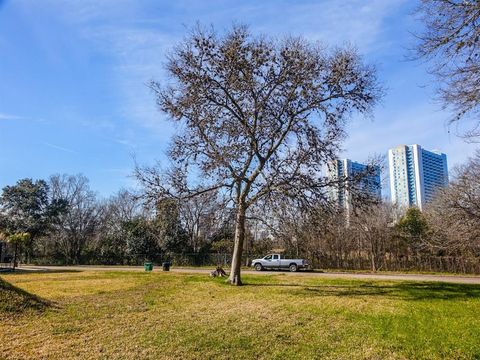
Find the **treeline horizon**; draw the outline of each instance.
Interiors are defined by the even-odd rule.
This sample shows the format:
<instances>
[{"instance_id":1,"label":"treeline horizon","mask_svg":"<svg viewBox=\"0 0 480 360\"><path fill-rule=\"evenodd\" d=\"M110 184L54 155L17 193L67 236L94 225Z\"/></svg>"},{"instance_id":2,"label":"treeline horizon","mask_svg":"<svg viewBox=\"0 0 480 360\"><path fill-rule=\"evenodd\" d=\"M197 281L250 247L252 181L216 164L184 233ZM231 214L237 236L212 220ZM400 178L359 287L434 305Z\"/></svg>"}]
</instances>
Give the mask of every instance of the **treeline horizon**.
<instances>
[{"instance_id":1,"label":"treeline horizon","mask_svg":"<svg viewBox=\"0 0 480 360\"><path fill-rule=\"evenodd\" d=\"M13 261L12 255L23 263L138 265L146 261L160 262L170 260L179 265L203 265L228 264L234 244L234 223L235 209L225 202L219 192L210 192L187 199L159 198L154 202L139 191L122 189L108 198L102 198L90 188L88 179L82 175L56 174L45 180L20 179L16 184L3 187L0 199L0 232L4 243L0 255L3 261ZM480 269L480 151L455 170L453 179L447 188L440 190L436 198L423 212L416 208L400 209L385 201L356 196L350 214L326 201L310 209L290 203L278 203L274 209L257 208L252 211L246 222L246 240L242 262L247 265L252 258L275 250L294 257L308 258L316 267L363 270L417 270L479 273Z\"/></svg>"}]
</instances>

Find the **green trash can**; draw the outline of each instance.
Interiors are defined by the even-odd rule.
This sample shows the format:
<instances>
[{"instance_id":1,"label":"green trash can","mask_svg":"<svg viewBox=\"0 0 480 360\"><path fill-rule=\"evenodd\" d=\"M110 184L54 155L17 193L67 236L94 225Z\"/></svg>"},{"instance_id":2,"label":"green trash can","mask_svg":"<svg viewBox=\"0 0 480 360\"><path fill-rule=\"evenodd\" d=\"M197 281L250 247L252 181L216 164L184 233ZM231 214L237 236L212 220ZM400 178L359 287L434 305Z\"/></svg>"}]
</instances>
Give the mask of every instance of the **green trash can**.
<instances>
[{"instance_id":1,"label":"green trash can","mask_svg":"<svg viewBox=\"0 0 480 360\"><path fill-rule=\"evenodd\" d=\"M153 263L151 262L145 262L144 265L144 270L148 272L153 270Z\"/></svg>"}]
</instances>

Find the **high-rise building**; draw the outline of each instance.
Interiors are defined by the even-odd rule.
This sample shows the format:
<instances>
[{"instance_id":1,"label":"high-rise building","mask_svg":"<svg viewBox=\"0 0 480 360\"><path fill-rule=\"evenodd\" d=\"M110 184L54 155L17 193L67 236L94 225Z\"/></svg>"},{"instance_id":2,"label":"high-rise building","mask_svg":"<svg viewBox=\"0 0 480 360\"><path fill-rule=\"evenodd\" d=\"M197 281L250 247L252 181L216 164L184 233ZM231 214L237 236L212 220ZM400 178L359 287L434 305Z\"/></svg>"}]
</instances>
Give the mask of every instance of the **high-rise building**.
<instances>
[{"instance_id":1,"label":"high-rise building","mask_svg":"<svg viewBox=\"0 0 480 360\"><path fill-rule=\"evenodd\" d=\"M336 160L327 164L327 175L330 180L334 181L338 181L331 189L330 195L331 199L337 203L340 208L350 210L355 192L359 195L367 195L376 199L381 199L381 181L380 166L375 166L362 164L348 159Z\"/></svg>"},{"instance_id":2,"label":"high-rise building","mask_svg":"<svg viewBox=\"0 0 480 360\"><path fill-rule=\"evenodd\" d=\"M416 206L421 209L430 201L431 201L439 189L448 185L448 178L447 159L445 154L439 152L422 149L420 145L415 144L413 145L400 145L388 151L390 175L390 185L392 202L398 205L407 207Z\"/></svg>"}]
</instances>

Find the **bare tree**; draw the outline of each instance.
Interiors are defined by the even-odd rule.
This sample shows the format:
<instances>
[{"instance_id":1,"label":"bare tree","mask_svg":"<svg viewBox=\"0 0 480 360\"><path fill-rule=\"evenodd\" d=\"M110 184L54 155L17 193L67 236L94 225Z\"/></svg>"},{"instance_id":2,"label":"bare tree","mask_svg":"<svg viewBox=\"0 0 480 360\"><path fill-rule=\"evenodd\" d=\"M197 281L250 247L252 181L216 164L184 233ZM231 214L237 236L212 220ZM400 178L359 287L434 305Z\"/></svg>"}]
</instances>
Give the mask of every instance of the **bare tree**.
<instances>
[{"instance_id":1,"label":"bare tree","mask_svg":"<svg viewBox=\"0 0 480 360\"><path fill-rule=\"evenodd\" d=\"M123 221L129 220L135 217L141 215L145 211L142 205L137 196L133 192L126 189L120 189L116 194L112 196L106 201L105 206L109 209L106 212L110 213L116 223Z\"/></svg>"},{"instance_id":2,"label":"bare tree","mask_svg":"<svg viewBox=\"0 0 480 360\"><path fill-rule=\"evenodd\" d=\"M327 203L308 208L301 208L290 205L278 206L275 212L277 223L276 236L287 253L297 256L305 257L311 260L316 267L337 268L353 268L351 262L363 257L363 243L359 237L356 229L348 224L349 220L345 210L340 208L334 203Z\"/></svg>"},{"instance_id":3,"label":"bare tree","mask_svg":"<svg viewBox=\"0 0 480 360\"><path fill-rule=\"evenodd\" d=\"M217 200L217 192L211 191L194 197L190 197L182 200L180 204L180 217L190 240L190 245L195 253L199 251L200 248L212 234L216 231L218 226L221 224L219 211L221 211L219 202Z\"/></svg>"},{"instance_id":4,"label":"bare tree","mask_svg":"<svg viewBox=\"0 0 480 360\"><path fill-rule=\"evenodd\" d=\"M129 238L131 227L131 223L140 218L148 219L149 217L140 200L133 192L125 189L121 189L115 194L100 204L101 208L101 214L95 232L94 255L93 258L97 261L101 261L105 263L124 263L132 258L128 252Z\"/></svg>"},{"instance_id":5,"label":"bare tree","mask_svg":"<svg viewBox=\"0 0 480 360\"><path fill-rule=\"evenodd\" d=\"M101 213L102 209L97 202L95 194L89 187L87 178L82 175L53 175L49 182L52 199L61 199L67 203L67 210L57 218L53 226L51 237L55 241L57 249L61 252L67 262L75 263L79 263L83 252L89 241L93 238Z\"/></svg>"},{"instance_id":6,"label":"bare tree","mask_svg":"<svg viewBox=\"0 0 480 360\"><path fill-rule=\"evenodd\" d=\"M223 36L212 30L196 29L174 49L168 60L167 69L172 81L167 85L151 82L151 88L155 91L160 109L181 125L169 152L174 164L170 174L176 189L181 189L182 197L192 196L217 189L231 201L236 210L234 247L229 282L241 286L240 268L244 241L247 211L256 203L280 196L289 196L313 205L323 197L326 181L321 174L323 164L335 156L342 138L346 119L354 111L368 113L381 94L374 67L365 65L355 50L350 48L328 50L320 45L312 44L300 38L270 39L264 36L254 37L245 26L235 26ZM148 192L171 194L173 187L167 188L164 178L151 169L146 168L135 171ZM188 174L195 174L202 179L201 185L188 184Z\"/></svg>"},{"instance_id":7,"label":"bare tree","mask_svg":"<svg viewBox=\"0 0 480 360\"><path fill-rule=\"evenodd\" d=\"M439 97L446 108L453 108L454 116L450 123L456 122L468 114L477 119L471 128L464 134L473 139L480 137L480 123L478 119L480 100L480 58L479 54L480 36L480 2L476 0L422 0L418 12L425 28L424 32L418 35L419 43L416 49L416 56L431 61L431 71L437 78L441 84L438 90Z\"/></svg>"},{"instance_id":8,"label":"bare tree","mask_svg":"<svg viewBox=\"0 0 480 360\"><path fill-rule=\"evenodd\" d=\"M480 150L477 150L476 154L465 164L456 169L455 179L450 183L449 187L441 191L435 200L429 207L427 213L428 218L434 233L430 238L430 245L435 249L452 254L480 254Z\"/></svg>"},{"instance_id":9,"label":"bare tree","mask_svg":"<svg viewBox=\"0 0 480 360\"><path fill-rule=\"evenodd\" d=\"M391 204L373 204L358 211L350 220L350 231L353 231L360 241L359 250L368 254L371 266L371 271L374 272L381 269L383 260L388 249L391 236L391 231L393 223L392 208Z\"/></svg>"},{"instance_id":10,"label":"bare tree","mask_svg":"<svg viewBox=\"0 0 480 360\"><path fill-rule=\"evenodd\" d=\"M477 150L474 156L470 158L466 164L457 168L456 173L456 177L447 191L451 196L447 198L448 203L451 209L453 209L461 213L463 219L475 221L478 224L480 224L480 150Z\"/></svg>"}]
</instances>

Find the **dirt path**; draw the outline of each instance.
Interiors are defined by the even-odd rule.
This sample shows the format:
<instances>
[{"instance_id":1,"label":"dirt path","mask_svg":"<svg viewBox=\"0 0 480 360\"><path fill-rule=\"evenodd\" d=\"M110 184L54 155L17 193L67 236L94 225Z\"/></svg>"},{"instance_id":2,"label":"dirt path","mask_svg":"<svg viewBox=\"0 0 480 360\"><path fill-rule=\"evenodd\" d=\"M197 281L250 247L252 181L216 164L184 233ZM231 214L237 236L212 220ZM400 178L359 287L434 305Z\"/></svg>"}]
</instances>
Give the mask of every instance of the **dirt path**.
<instances>
[{"instance_id":1,"label":"dirt path","mask_svg":"<svg viewBox=\"0 0 480 360\"><path fill-rule=\"evenodd\" d=\"M274 271L266 271L258 272L251 270L243 270L244 274L266 275L279 274L316 277L325 278L359 279L364 280L383 280L422 281L434 281L455 283L476 284L480 284L480 276L448 275L412 274L382 273L377 274L367 273L353 273L331 272L299 272L295 273ZM19 270L44 272L53 271L144 271L143 266L88 266L21 266ZM171 271L181 273L193 273L208 274L213 268L212 269L200 268L172 268ZM161 268L155 267L154 272L161 271Z\"/></svg>"}]
</instances>

